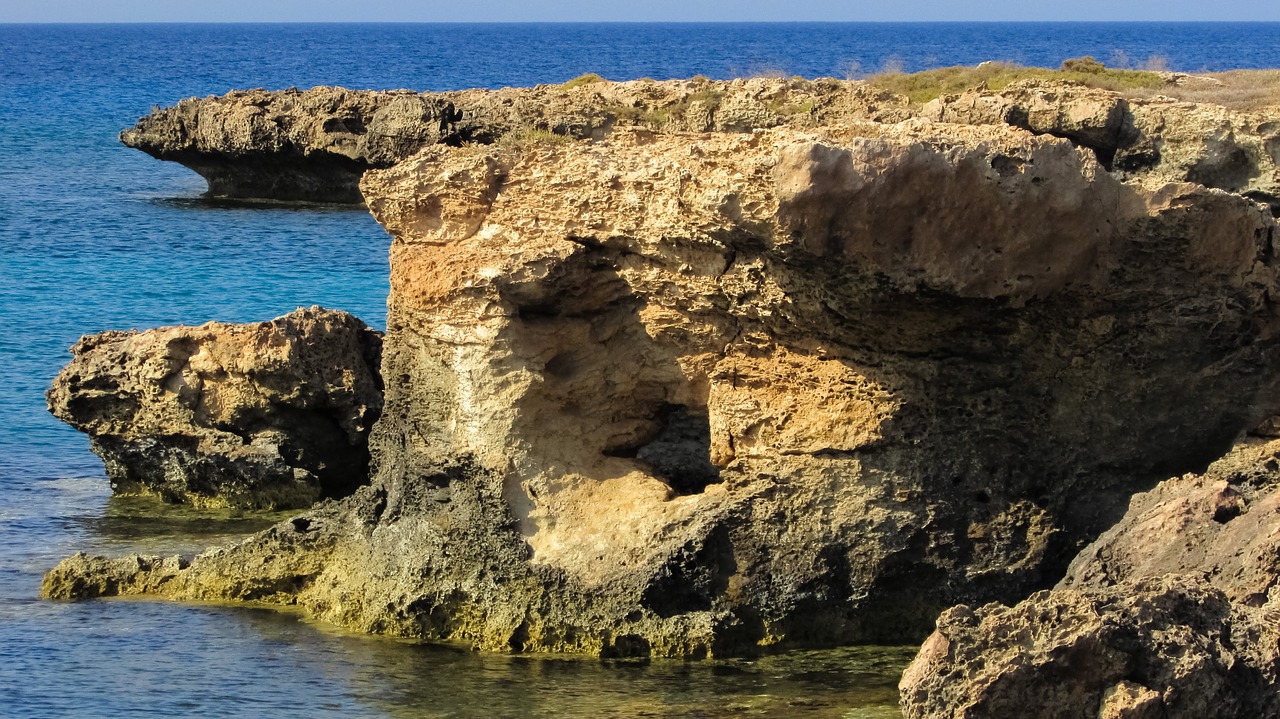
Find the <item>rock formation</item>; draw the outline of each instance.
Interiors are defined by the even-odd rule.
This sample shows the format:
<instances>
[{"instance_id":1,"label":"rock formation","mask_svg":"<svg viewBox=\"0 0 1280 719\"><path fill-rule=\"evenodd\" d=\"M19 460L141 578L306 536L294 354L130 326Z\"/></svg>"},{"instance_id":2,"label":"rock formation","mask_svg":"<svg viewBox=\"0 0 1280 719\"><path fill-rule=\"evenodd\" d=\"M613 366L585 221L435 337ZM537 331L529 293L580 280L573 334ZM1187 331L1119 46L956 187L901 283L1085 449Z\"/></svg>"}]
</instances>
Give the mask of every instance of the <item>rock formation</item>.
<instances>
[{"instance_id":1,"label":"rock formation","mask_svg":"<svg viewBox=\"0 0 1280 719\"><path fill-rule=\"evenodd\" d=\"M637 127L657 132L741 132L781 126L804 128L869 120L892 123L917 115L937 121L962 124L1004 124L1065 138L1095 151L1103 164L1123 178L1194 183L1247 195L1280 210L1280 127L1273 112L1235 112L1219 106L1179 102L1169 98L1127 99L1118 93L1055 80L1022 80L996 92L983 86L912 108L906 98L858 81L782 79L593 82L588 78L560 85L433 93L356 91L330 87L272 92L262 90L238 91L219 97L191 98L147 116L121 135L122 142L158 158L182 163L207 178L210 196L359 203L358 179L370 168L388 168L430 145L488 144L539 135L602 139L618 128Z\"/></svg>"},{"instance_id":2,"label":"rock formation","mask_svg":"<svg viewBox=\"0 0 1280 719\"><path fill-rule=\"evenodd\" d=\"M115 492L154 494L168 501L198 505L277 509L309 507L322 497L342 497L368 481L368 432L381 411L380 336L348 313L314 307L298 310L266 323L239 325L213 322L197 327L167 327L140 332L111 331L84 337L72 348L74 359L57 377L47 395L50 412L90 436L92 449L102 458Z\"/></svg>"},{"instance_id":3,"label":"rock formation","mask_svg":"<svg viewBox=\"0 0 1280 719\"><path fill-rule=\"evenodd\" d=\"M939 618L937 631L928 639L902 680L902 702L906 719L1002 719L1019 716L1046 719L1263 719L1280 716L1280 626L1275 613L1234 603L1200 579L1173 575L1104 589L1040 591L1011 609L994 603L976 610L966 606L951 608Z\"/></svg>"},{"instance_id":4,"label":"rock formation","mask_svg":"<svg viewBox=\"0 0 1280 719\"><path fill-rule=\"evenodd\" d=\"M1143 578L1156 578L1171 574L1187 574L1205 577L1214 588L1224 593L1231 601L1255 607L1273 603L1280 610L1280 440L1253 440L1242 443L1202 474L1190 474L1167 480L1152 490L1134 497L1124 518L1078 555L1059 587L1066 588L1107 587Z\"/></svg>"},{"instance_id":5,"label":"rock formation","mask_svg":"<svg viewBox=\"0 0 1280 719\"><path fill-rule=\"evenodd\" d=\"M395 238L384 365L387 404L371 438L374 482L346 500L317 508L258 536L191 560L72 558L49 574L43 591L56 598L142 592L172 597L298 603L322 618L368 631L461 642L488 649L698 657L800 646L923 638L940 609L959 602L1014 601L1056 580L1078 548L1119 518L1130 494L1174 473L1205 466L1274 406L1277 373L1275 224L1266 210L1242 197L1190 184L1120 182L1085 147L1004 125L964 126L916 119L893 125L864 121L806 130L785 127L740 134L616 131L600 141L572 143L528 136L493 145L434 146L361 182L368 206Z\"/></svg>"},{"instance_id":6,"label":"rock formation","mask_svg":"<svg viewBox=\"0 0 1280 719\"><path fill-rule=\"evenodd\" d=\"M357 183L367 169L389 167L429 145L489 144L505 138L541 134L576 138L602 138L616 127L641 126L657 131L739 131L790 124L805 126L847 119L899 120L907 117L906 99L863 84L829 80L753 80L716 81L701 79L660 82L645 80L620 83L580 81L559 85L434 93L357 91L334 87L269 92L264 90L236 91L220 97L190 98L152 113L121 134L122 142L162 160L177 161L206 178L210 196L353 203L362 201Z\"/></svg>"},{"instance_id":7,"label":"rock formation","mask_svg":"<svg viewBox=\"0 0 1280 719\"><path fill-rule=\"evenodd\" d=\"M1167 182L1192 182L1244 195L1270 204L1274 212L1280 212L1280 127L1275 112L1234 112L1220 106L1182 102L1163 97L1129 100L1116 93L1057 81L1023 80L996 92L983 87L936 99L922 108L922 116L941 121L969 124L1008 124L1037 132L1066 138L1096 151L1100 160L1120 177Z\"/></svg>"},{"instance_id":8,"label":"rock formation","mask_svg":"<svg viewBox=\"0 0 1280 719\"><path fill-rule=\"evenodd\" d=\"M946 611L903 681L903 702L908 718L1006 717L1014 706L1027 715L1054 717L1131 717L1243 719L1280 716L1280 490L1280 441L1249 438L1203 472L1175 477L1132 499L1127 515L1078 555L1055 590L1040 593L1011 609L994 604L976 611L964 606ZM1274 420L1263 431L1274 433Z\"/></svg>"}]
</instances>

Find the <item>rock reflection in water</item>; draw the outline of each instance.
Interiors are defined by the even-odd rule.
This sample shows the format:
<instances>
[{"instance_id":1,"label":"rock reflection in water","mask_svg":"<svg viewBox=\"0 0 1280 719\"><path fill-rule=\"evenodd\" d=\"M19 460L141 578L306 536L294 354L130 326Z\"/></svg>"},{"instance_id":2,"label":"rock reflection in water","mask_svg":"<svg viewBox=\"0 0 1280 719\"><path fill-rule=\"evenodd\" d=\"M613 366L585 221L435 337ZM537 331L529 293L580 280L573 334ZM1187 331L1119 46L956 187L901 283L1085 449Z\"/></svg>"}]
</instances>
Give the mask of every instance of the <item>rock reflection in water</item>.
<instances>
[{"instance_id":1,"label":"rock reflection in water","mask_svg":"<svg viewBox=\"0 0 1280 719\"><path fill-rule=\"evenodd\" d=\"M881 719L899 718L897 682L916 647L856 647L779 655L750 660L687 663L671 661L639 662L602 661L586 658L499 655L340 632L326 626L313 625L290 614L245 609L243 618L271 644L306 646L307 652L296 657L308 674L322 674L346 685L351 699L363 706L376 707L390 717L646 717L711 719L721 717L793 717Z\"/></svg>"}]
</instances>

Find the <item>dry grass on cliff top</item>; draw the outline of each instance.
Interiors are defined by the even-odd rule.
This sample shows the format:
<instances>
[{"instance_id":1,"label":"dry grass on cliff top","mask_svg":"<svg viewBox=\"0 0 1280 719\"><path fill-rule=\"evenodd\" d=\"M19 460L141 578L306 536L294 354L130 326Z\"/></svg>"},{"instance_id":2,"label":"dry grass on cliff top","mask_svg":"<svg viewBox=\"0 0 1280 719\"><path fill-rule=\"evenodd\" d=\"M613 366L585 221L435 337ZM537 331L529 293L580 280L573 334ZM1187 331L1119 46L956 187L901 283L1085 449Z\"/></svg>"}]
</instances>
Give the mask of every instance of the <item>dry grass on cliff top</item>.
<instances>
[{"instance_id":1,"label":"dry grass on cliff top","mask_svg":"<svg viewBox=\"0 0 1280 719\"><path fill-rule=\"evenodd\" d=\"M941 68L914 73L884 72L865 78L870 82L886 90L905 95L915 104L919 105L945 94L959 93L985 82L992 91L999 91L1016 80L1031 79L1067 80L1102 89L1116 91L1129 98L1144 98L1162 95L1190 102L1218 104L1234 110L1255 110L1263 107L1280 105L1280 70L1240 70L1192 75L1189 81L1173 83L1158 69L1123 69L1109 68L1087 56L1066 61L1060 69L1039 68L1000 62L989 62L976 66L961 66Z\"/></svg>"},{"instance_id":2,"label":"dry grass on cliff top","mask_svg":"<svg viewBox=\"0 0 1280 719\"><path fill-rule=\"evenodd\" d=\"M1206 83L1187 83L1166 87L1151 93L1131 93L1135 97L1145 97L1156 94L1169 96L1189 102L1218 104L1234 110L1252 110L1280 106L1280 70L1238 70L1216 73L1207 73L1202 76L1222 84Z\"/></svg>"},{"instance_id":3,"label":"dry grass on cliff top","mask_svg":"<svg viewBox=\"0 0 1280 719\"><path fill-rule=\"evenodd\" d=\"M984 83L993 91L1001 90L1014 81L1030 79L1064 80L1078 82L1091 87L1123 92L1163 88L1167 83L1156 71L1106 68L1090 58L1081 58L1082 62L1066 61L1063 68L1058 70L997 62L987 62L977 66L962 66L946 67L909 74L894 72L881 73L868 77L867 81L886 90L905 95L915 104L923 104L944 94L956 94Z\"/></svg>"}]
</instances>

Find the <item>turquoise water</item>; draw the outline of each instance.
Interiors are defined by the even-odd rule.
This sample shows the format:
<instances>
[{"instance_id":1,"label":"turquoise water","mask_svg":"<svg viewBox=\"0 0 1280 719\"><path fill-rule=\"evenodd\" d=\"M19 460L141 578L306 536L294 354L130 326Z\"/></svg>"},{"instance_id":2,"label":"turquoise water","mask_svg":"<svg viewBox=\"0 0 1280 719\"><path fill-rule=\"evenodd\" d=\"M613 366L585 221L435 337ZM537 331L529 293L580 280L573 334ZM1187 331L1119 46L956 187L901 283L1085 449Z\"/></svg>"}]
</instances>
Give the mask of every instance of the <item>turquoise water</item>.
<instances>
[{"instance_id":1,"label":"turquoise water","mask_svg":"<svg viewBox=\"0 0 1280 719\"><path fill-rule=\"evenodd\" d=\"M592 661L487 656L340 633L287 614L239 608L114 601L61 604L36 600L40 575L71 552L188 552L259 529L274 517L184 511L137 500L111 499L100 464L82 436L56 422L44 409L42 393L80 334L106 329L270 318L307 304L349 309L376 327L384 322L388 238L362 209L270 208L204 203L198 176L120 146L115 135L155 105L236 88L339 84L353 87L437 89L560 82L590 70L614 79L767 73L840 76L897 62L909 69L997 58L1051 66L1072 55L1166 57L1175 70L1280 66L1280 24L836 25L529 25L0 26L0 716L557 716L894 716L894 684L910 649L858 649L716 664L611 664Z\"/></svg>"}]
</instances>

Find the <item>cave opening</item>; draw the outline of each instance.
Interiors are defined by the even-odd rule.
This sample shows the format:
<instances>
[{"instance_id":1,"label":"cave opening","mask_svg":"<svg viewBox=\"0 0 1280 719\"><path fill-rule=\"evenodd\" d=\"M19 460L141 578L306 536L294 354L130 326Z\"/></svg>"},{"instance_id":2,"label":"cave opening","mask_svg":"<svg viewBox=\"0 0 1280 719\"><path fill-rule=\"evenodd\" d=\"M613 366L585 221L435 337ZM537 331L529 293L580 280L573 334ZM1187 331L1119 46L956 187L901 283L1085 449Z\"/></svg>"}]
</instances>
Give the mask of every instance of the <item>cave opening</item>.
<instances>
[{"instance_id":1,"label":"cave opening","mask_svg":"<svg viewBox=\"0 0 1280 719\"><path fill-rule=\"evenodd\" d=\"M663 428L654 439L636 450L635 457L650 466L655 476L663 480L680 496L702 493L707 486L721 482L720 469L710 461L711 434L708 414L704 411L699 412L682 405L665 405L659 410Z\"/></svg>"}]
</instances>

